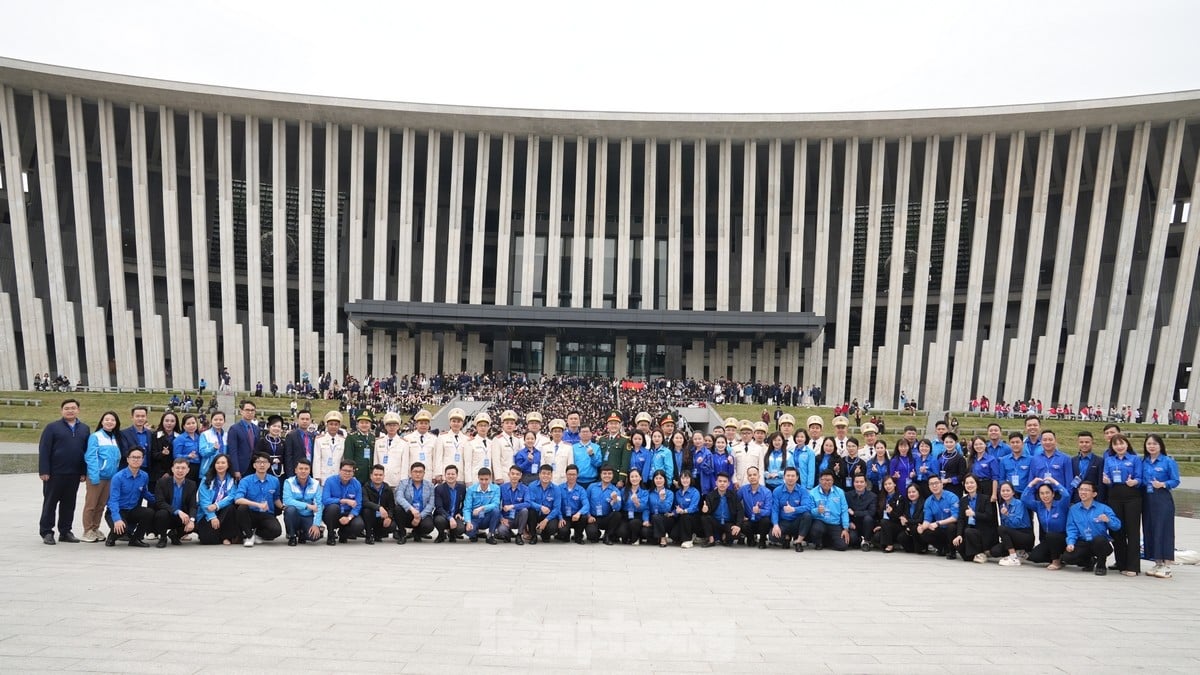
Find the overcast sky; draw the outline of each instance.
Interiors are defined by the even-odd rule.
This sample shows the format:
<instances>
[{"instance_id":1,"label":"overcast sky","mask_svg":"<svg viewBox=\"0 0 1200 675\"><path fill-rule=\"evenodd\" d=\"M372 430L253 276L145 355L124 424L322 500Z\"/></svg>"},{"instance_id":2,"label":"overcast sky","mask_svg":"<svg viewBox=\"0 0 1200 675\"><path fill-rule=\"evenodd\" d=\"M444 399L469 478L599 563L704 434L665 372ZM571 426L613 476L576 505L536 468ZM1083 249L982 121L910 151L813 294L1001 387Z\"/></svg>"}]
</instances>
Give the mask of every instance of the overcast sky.
<instances>
[{"instance_id":1,"label":"overcast sky","mask_svg":"<svg viewBox=\"0 0 1200 675\"><path fill-rule=\"evenodd\" d=\"M0 0L4 25L0 56L155 78L278 91L399 101L510 107L671 112L807 112L902 109L1044 102L1200 89L1195 47L1200 5L1196 0L1013 0L1006 2L945 1L696 2L678 3L612 0L605 2L329 2L244 0L223 2L74 2Z\"/></svg>"}]
</instances>

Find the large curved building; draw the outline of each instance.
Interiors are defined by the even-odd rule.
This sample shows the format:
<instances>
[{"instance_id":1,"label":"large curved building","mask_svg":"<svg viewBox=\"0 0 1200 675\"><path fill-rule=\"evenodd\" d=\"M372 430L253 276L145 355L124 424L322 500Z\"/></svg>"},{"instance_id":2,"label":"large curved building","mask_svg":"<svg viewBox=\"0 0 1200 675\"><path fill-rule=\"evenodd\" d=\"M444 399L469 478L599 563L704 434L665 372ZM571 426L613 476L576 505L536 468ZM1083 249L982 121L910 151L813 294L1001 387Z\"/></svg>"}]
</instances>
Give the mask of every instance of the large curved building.
<instances>
[{"instance_id":1,"label":"large curved building","mask_svg":"<svg viewBox=\"0 0 1200 675\"><path fill-rule=\"evenodd\" d=\"M822 386L826 400L865 399L887 408L903 391L929 408L962 407L971 396L1168 409L1186 391L1199 389L1197 284L1200 92L1012 107L833 114L642 114L472 108L315 97L157 81L0 59L0 390L27 386L37 372L60 372L95 387L186 387L227 365L237 386L296 380L302 371L352 374L500 370L759 380Z\"/></svg>"}]
</instances>

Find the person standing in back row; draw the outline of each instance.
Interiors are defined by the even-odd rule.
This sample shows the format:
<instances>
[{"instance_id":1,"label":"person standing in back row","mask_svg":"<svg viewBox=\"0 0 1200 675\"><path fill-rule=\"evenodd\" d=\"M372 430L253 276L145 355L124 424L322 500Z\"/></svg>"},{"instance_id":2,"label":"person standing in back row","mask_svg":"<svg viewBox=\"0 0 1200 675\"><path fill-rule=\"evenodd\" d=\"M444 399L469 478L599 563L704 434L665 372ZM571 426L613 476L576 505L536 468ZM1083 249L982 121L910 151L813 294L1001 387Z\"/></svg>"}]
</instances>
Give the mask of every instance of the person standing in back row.
<instances>
[{"instance_id":1,"label":"person standing in back row","mask_svg":"<svg viewBox=\"0 0 1200 675\"><path fill-rule=\"evenodd\" d=\"M43 504L39 526L43 544L55 545L54 530L56 512L60 542L76 543L80 540L73 534L72 529L79 486L87 476L85 457L90 431L87 425L77 419L81 407L76 399L66 399L59 408L63 418L47 425L42 434L39 446L38 474L43 486Z\"/></svg>"}]
</instances>

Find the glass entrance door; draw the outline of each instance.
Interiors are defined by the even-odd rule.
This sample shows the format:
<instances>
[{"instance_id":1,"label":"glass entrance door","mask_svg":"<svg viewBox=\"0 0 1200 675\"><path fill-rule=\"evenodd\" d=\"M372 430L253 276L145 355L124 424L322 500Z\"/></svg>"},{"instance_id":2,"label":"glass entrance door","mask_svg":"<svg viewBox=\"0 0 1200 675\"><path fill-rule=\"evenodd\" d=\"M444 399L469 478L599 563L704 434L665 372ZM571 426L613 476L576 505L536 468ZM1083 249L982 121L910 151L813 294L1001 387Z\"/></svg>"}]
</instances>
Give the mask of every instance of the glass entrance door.
<instances>
[{"instance_id":1,"label":"glass entrance door","mask_svg":"<svg viewBox=\"0 0 1200 675\"><path fill-rule=\"evenodd\" d=\"M595 376L611 378L615 371L615 363L612 344L604 343L589 343L569 342L558 345L557 372L562 375Z\"/></svg>"}]
</instances>

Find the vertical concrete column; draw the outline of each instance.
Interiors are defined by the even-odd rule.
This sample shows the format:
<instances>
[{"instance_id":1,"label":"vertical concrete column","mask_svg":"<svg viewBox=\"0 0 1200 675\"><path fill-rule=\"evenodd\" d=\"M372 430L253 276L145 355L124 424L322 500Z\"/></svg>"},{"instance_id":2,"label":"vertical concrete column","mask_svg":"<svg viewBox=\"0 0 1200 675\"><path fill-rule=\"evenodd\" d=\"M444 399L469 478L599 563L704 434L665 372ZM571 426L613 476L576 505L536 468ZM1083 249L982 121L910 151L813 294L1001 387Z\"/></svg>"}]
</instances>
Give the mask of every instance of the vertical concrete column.
<instances>
[{"instance_id":1,"label":"vertical concrete column","mask_svg":"<svg viewBox=\"0 0 1200 675\"><path fill-rule=\"evenodd\" d=\"M1175 195L1182 153L1185 124L1184 120L1175 120L1170 123L1165 143L1146 264L1142 267L1144 271L1141 296L1134 330L1130 330L1125 354L1120 393L1116 401L1138 406L1146 401L1143 395L1149 369L1148 360L1153 334L1165 332L1173 317L1163 317L1164 328L1156 329L1157 306L1165 257L1167 237L1175 207ZM1155 366L1155 373L1166 365L1174 373L1176 363L1165 364L1158 362ZM1159 407L1156 401L1150 400L1151 406L1145 409L1147 417L1153 407Z\"/></svg>"},{"instance_id":2,"label":"vertical concrete column","mask_svg":"<svg viewBox=\"0 0 1200 675\"><path fill-rule=\"evenodd\" d=\"M248 115L245 120L245 126L246 230L246 243L248 310L247 323L249 340L245 347L246 356L249 363L249 386L261 380L265 387L269 385L270 375L269 369L270 341L262 338L260 329L264 328L263 311L262 243L261 220L261 168L259 119Z\"/></svg>"},{"instance_id":3,"label":"vertical concrete column","mask_svg":"<svg viewBox=\"0 0 1200 675\"><path fill-rule=\"evenodd\" d=\"M204 115L191 109L188 113L190 184L190 209L193 265L194 331L197 373L197 378L204 377L216 385L219 380L219 370L217 322L211 311L209 288L210 271L208 249L212 228L208 220L206 189L207 172L205 159L207 152L204 140Z\"/></svg>"},{"instance_id":4,"label":"vertical concrete column","mask_svg":"<svg viewBox=\"0 0 1200 675\"><path fill-rule=\"evenodd\" d=\"M846 390L846 375L849 347L849 321L852 290L852 265L844 263L836 265L838 276L837 286L834 290L836 305L835 320L840 324L835 337L835 348L830 352L825 391L830 401L836 403L849 400ZM857 204L857 187L859 144L858 137L846 140L842 195L843 199L840 231L839 261L850 261L854 255L854 234Z\"/></svg>"},{"instance_id":5,"label":"vertical concrete column","mask_svg":"<svg viewBox=\"0 0 1200 675\"><path fill-rule=\"evenodd\" d=\"M901 346L900 313L903 302L903 280L907 246L907 221L908 217L912 148L912 136L905 136L899 140L897 155L894 218L892 226L892 247L889 254L890 266L887 272L889 279L886 300L886 330L883 345L878 349L875 388L871 400L877 407L890 408L898 404L898 390L896 382L897 359Z\"/></svg>"},{"instance_id":6,"label":"vertical concrete column","mask_svg":"<svg viewBox=\"0 0 1200 675\"><path fill-rule=\"evenodd\" d=\"M834 140L829 138L821 140L818 173L818 186L814 261L822 261L815 265L813 276L813 302L812 311L819 316L824 316L827 323L837 319L831 314L827 304L827 287L830 265L823 262L830 260L830 225L832 205L833 160ZM804 363L805 375L813 382L821 381L821 375L826 355L824 326L812 337L812 341L805 352Z\"/></svg>"},{"instance_id":7,"label":"vertical concrete column","mask_svg":"<svg viewBox=\"0 0 1200 675\"><path fill-rule=\"evenodd\" d=\"M734 366L735 368L734 379L741 381L748 381L751 377L751 373L750 369L753 356L753 348L751 340L742 340L738 342L735 358Z\"/></svg>"},{"instance_id":8,"label":"vertical concrete column","mask_svg":"<svg viewBox=\"0 0 1200 675\"><path fill-rule=\"evenodd\" d=\"M570 307L581 308L588 302L585 296L584 261L587 250L587 193L588 139L581 136L576 138L576 159L574 195L574 232L572 240L572 249L570 279Z\"/></svg>"},{"instance_id":9,"label":"vertical concrete column","mask_svg":"<svg viewBox=\"0 0 1200 675\"><path fill-rule=\"evenodd\" d=\"M365 130L363 126L355 124L351 129L349 212L349 242L348 263L346 267L347 279L347 297L338 297L339 312L343 303L350 299L357 300L363 297L363 273L367 265L363 248L364 234L365 201L364 196ZM362 379L367 373L367 339L358 326L347 320L346 335L348 350L348 373ZM423 278L422 287L430 285L427 279Z\"/></svg>"},{"instance_id":10,"label":"vertical concrete column","mask_svg":"<svg viewBox=\"0 0 1200 675\"><path fill-rule=\"evenodd\" d=\"M484 370L485 350L481 343L477 332L472 332L467 334L466 345L466 371L470 373L479 373Z\"/></svg>"},{"instance_id":11,"label":"vertical concrete column","mask_svg":"<svg viewBox=\"0 0 1200 675\"><path fill-rule=\"evenodd\" d=\"M1113 264L1107 312L1102 318L1103 327L1097 335L1096 350L1092 372L1089 400L1102 405L1111 404L1121 405L1134 402L1113 400L1112 393L1121 337L1124 332L1123 326L1131 269L1131 264ZM1125 177L1125 191L1119 236L1115 250L1124 252L1133 250L1134 238L1140 213L1146 165L1151 133L1151 123L1143 122L1135 128L1132 148ZM1144 378L1144 369L1137 377Z\"/></svg>"},{"instance_id":12,"label":"vertical concrete column","mask_svg":"<svg viewBox=\"0 0 1200 675\"><path fill-rule=\"evenodd\" d=\"M320 345L319 335L314 330L313 251L314 247L313 224L313 138L311 122L300 121L298 132L297 163L299 202L297 235L298 251L298 272L297 276L299 321L298 328L300 347L299 367L301 372L309 372L312 379L320 375L319 363Z\"/></svg>"},{"instance_id":13,"label":"vertical concrete column","mask_svg":"<svg viewBox=\"0 0 1200 675\"><path fill-rule=\"evenodd\" d=\"M558 345L556 336L547 335L543 341L543 359L542 372L546 375L553 375L557 374L557 365Z\"/></svg>"},{"instance_id":14,"label":"vertical concrete column","mask_svg":"<svg viewBox=\"0 0 1200 675\"><path fill-rule=\"evenodd\" d=\"M773 340L764 340L761 349L756 352L751 352L751 364L756 368L755 379L763 382L769 384L776 382L775 371L777 360L776 342Z\"/></svg>"},{"instance_id":15,"label":"vertical concrete column","mask_svg":"<svg viewBox=\"0 0 1200 675\"><path fill-rule=\"evenodd\" d=\"M116 370L115 385L122 387L135 387L139 384L134 333L135 323L133 312L127 308L124 257L108 256L107 275L111 308L111 320ZM100 142L106 251L123 251L120 203L114 121L114 111L111 103L101 99L97 104ZM17 235L17 221L13 215L14 237ZM31 356L27 350L26 359L28 365ZM7 166L12 167L20 165L9 162ZM20 245L14 238L14 248ZM21 273L20 260L17 274Z\"/></svg>"},{"instance_id":16,"label":"vertical concrete column","mask_svg":"<svg viewBox=\"0 0 1200 675\"><path fill-rule=\"evenodd\" d=\"M176 148L175 116L172 110L163 106L159 110L162 198L164 240L166 253L167 314L166 321L169 327L171 361L171 387L194 387L197 381L193 365L193 330L191 322L185 315L182 287L182 264L179 212L178 166Z\"/></svg>"},{"instance_id":17,"label":"vertical concrete column","mask_svg":"<svg viewBox=\"0 0 1200 675\"><path fill-rule=\"evenodd\" d=\"M975 214L966 291L966 310L964 319L962 340L956 345L954 352L956 367L952 376L950 402L951 408L958 408L974 394L973 389L978 371L977 352L979 329L981 321L980 312L983 278L986 269L991 266L992 254L988 249L989 231L996 134L990 133L982 136L980 140L980 164L976 173L978 178L976 190ZM1031 252L1041 249L1030 247ZM977 364L965 368L964 364Z\"/></svg>"},{"instance_id":18,"label":"vertical concrete column","mask_svg":"<svg viewBox=\"0 0 1200 675\"><path fill-rule=\"evenodd\" d=\"M107 320L98 299L98 280L95 271L95 262L92 256L78 255L77 259L79 278L81 315L83 325L85 360L87 372L86 383L97 388L110 385L109 360L107 341ZM67 94L66 104L76 245L82 250L97 245L93 240L87 151L81 98ZM7 344L15 344L15 336L0 331L0 337L11 337ZM14 362L10 375L16 380L19 376ZM19 384L14 381L12 388L19 388Z\"/></svg>"},{"instance_id":19,"label":"vertical concrete column","mask_svg":"<svg viewBox=\"0 0 1200 675\"><path fill-rule=\"evenodd\" d=\"M462 253L464 181L466 140L464 132L455 131L452 136L450 189L449 194L447 242L445 254L444 293L445 303L458 304L461 292L461 267L464 260Z\"/></svg>"},{"instance_id":20,"label":"vertical concrete column","mask_svg":"<svg viewBox=\"0 0 1200 675\"><path fill-rule=\"evenodd\" d=\"M54 132L52 128L49 96L36 90L32 95L34 107L34 128L37 153L37 183L40 188L42 227L47 258L53 260L63 260L58 201L58 183L55 163ZM49 300L53 328L50 332L54 343L55 371L63 374L75 381L80 378L81 370L77 344L74 305L68 298L66 275L63 264L47 264L45 267L50 289ZM88 247L84 243L71 258L83 258ZM9 192L21 193L20 182L11 185Z\"/></svg>"},{"instance_id":21,"label":"vertical concrete column","mask_svg":"<svg viewBox=\"0 0 1200 675\"><path fill-rule=\"evenodd\" d=\"M1007 364L1006 397L1011 391L1010 401L1027 395L1047 401L1047 396L1039 392L1029 390L1027 385L1032 343L1032 331L1037 300L1037 290L1040 285L1040 253L1043 248L1053 155L1054 131L1041 131L1039 142L1038 158L1028 238L1017 247L1028 257L1023 281L1019 314L1014 337L1009 344ZM970 400L970 392L963 392L960 398L951 404L958 405Z\"/></svg>"},{"instance_id":22,"label":"vertical concrete column","mask_svg":"<svg viewBox=\"0 0 1200 675\"><path fill-rule=\"evenodd\" d=\"M704 311L706 304L706 278L707 240L706 215L707 177L707 145L705 140L699 140L695 142L694 153L693 220L693 258L692 311Z\"/></svg>"},{"instance_id":23,"label":"vertical concrete column","mask_svg":"<svg viewBox=\"0 0 1200 675\"><path fill-rule=\"evenodd\" d=\"M704 378L705 344L704 340L694 339L686 353L685 360L685 368L684 377L699 380Z\"/></svg>"},{"instance_id":24,"label":"vertical concrete column","mask_svg":"<svg viewBox=\"0 0 1200 675\"><path fill-rule=\"evenodd\" d=\"M592 279L591 308L602 308L606 274L605 243L607 224L606 204L607 200L607 173L608 139L602 136L596 140L595 171L595 192L593 196L593 234L591 242Z\"/></svg>"},{"instance_id":25,"label":"vertical concrete column","mask_svg":"<svg viewBox=\"0 0 1200 675\"><path fill-rule=\"evenodd\" d=\"M232 143L233 121L230 115L219 112L217 120L217 168L219 237L221 256L218 266L220 270L221 316L219 331L221 350L221 361L218 368L228 368L234 389L248 389L248 375L243 358L243 349L245 338L241 324L237 321L236 292L235 245L233 222Z\"/></svg>"},{"instance_id":26,"label":"vertical concrete column","mask_svg":"<svg viewBox=\"0 0 1200 675\"><path fill-rule=\"evenodd\" d=\"M521 306L532 306L535 287L534 273L536 268L536 223L539 150L540 141L537 136L531 135L527 137L524 207L523 238L522 242L521 297Z\"/></svg>"},{"instance_id":27,"label":"vertical concrete column","mask_svg":"<svg viewBox=\"0 0 1200 675\"><path fill-rule=\"evenodd\" d=\"M480 305L483 301L483 284L484 246L490 159L491 136L480 132L478 139L478 147L476 161L476 168L470 265L470 304ZM479 361L482 369L483 358L481 353Z\"/></svg>"},{"instance_id":28,"label":"vertical concrete column","mask_svg":"<svg viewBox=\"0 0 1200 675\"><path fill-rule=\"evenodd\" d=\"M1192 173L1193 181L1190 193L1189 214L1184 231L1180 257L1175 276L1175 284L1170 315L1160 333L1153 378L1148 397L1147 416L1154 407L1164 411L1168 410L1175 397L1175 387L1179 363L1184 353L1184 341L1187 328L1187 317L1191 304L1192 292L1200 249L1200 157L1197 157ZM1200 369L1194 364L1200 364L1200 358L1193 362L1192 376L1189 381L1189 392L1199 391L1196 379ZM1189 163L1194 151L1189 148Z\"/></svg>"},{"instance_id":29,"label":"vertical concrete column","mask_svg":"<svg viewBox=\"0 0 1200 675\"><path fill-rule=\"evenodd\" d=\"M887 145L886 139L876 137L872 142L871 164L869 177L867 242L865 255L864 286L861 304L861 324L859 341L851 353L851 397L858 397L861 401L871 400L871 369L874 353L874 336L878 280L878 271L880 267L880 234L882 215L883 183Z\"/></svg>"},{"instance_id":30,"label":"vertical concrete column","mask_svg":"<svg viewBox=\"0 0 1200 675\"><path fill-rule=\"evenodd\" d=\"M654 239L657 225L657 143L655 139L647 139L645 145L643 201L643 223L644 233L642 241L642 309L655 309L657 297L656 252Z\"/></svg>"},{"instance_id":31,"label":"vertical concrete column","mask_svg":"<svg viewBox=\"0 0 1200 675\"><path fill-rule=\"evenodd\" d=\"M418 354L419 362L419 372L431 376L439 371L440 346L438 342L431 331L419 331L419 338Z\"/></svg>"},{"instance_id":32,"label":"vertical concrete column","mask_svg":"<svg viewBox=\"0 0 1200 675\"><path fill-rule=\"evenodd\" d=\"M761 252L764 268L764 283L762 296L763 300L762 309L767 312L777 311L779 291L779 269L780 257L783 253L780 234L781 168L782 140L774 139L769 142L768 157L768 170L766 179L767 191L765 246Z\"/></svg>"},{"instance_id":33,"label":"vertical concrete column","mask_svg":"<svg viewBox=\"0 0 1200 675\"><path fill-rule=\"evenodd\" d=\"M749 140L743 144L743 185L741 247L741 264L738 276L740 280L739 289L740 293L738 309L742 311L753 311L756 292L756 283L757 269L761 264L760 258L765 252L757 250L755 233L756 227L755 219L757 192L757 141Z\"/></svg>"},{"instance_id":34,"label":"vertical concrete column","mask_svg":"<svg viewBox=\"0 0 1200 675\"><path fill-rule=\"evenodd\" d=\"M148 164L148 146L145 127L144 107L139 104L130 104L130 142L134 227L136 242L135 248L138 291L138 313L142 342L142 381L146 387L161 388L167 386L164 370L165 360L161 317L157 313L154 278L149 207Z\"/></svg>"},{"instance_id":35,"label":"vertical concrete column","mask_svg":"<svg viewBox=\"0 0 1200 675\"><path fill-rule=\"evenodd\" d=\"M560 307L559 296L561 289L562 258L563 254L562 225L563 167L565 142L562 136L554 135L551 142L551 169L546 269L546 307Z\"/></svg>"},{"instance_id":36,"label":"vertical concrete column","mask_svg":"<svg viewBox=\"0 0 1200 675\"><path fill-rule=\"evenodd\" d=\"M613 357L614 359L614 379L624 379L628 377L629 373L629 350L628 339L624 337L616 337L614 343Z\"/></svg>"},{"instance_id":37,"label":"vertical concrete column","mask_svg":"<svg viewBox=\"0 0 1200 675\"><path fill-rule=\"evenodd\" d=\"M288 381L297 380L299 374L295 369L296 353L296 342L294 332L289 328L288 303L289 288L288 241L287 125L284 119L274 118L272 122L272 152L271 161L273 194L272 207L272 250L273 326L274 360L272 366L272 379L283 391Z\"/></svg>"},{"instance_id":38,"label":"vertical concrete column","mask_svg":"<svg viewBox=\"0 0 1200 675\"><path fill-rule=\"evenodd\" d=\"M422 262L419 270L421 291L420 296L422 302L435 302L436 280L443 270L438 262L444 259L444 252L438 248L438 201L440 185L440 132L430 129L428 135L423 212L424 210L424 231L422 239Z\"/></svg>"},{"instance_id":39,"label":"vertical concrete column","mask_svg":"<svg viewBox=\"0 0 1200 675\"><path fill-rule=\"evenodd\" d=\"M709 361L710 365L709 379L718 380L722 378L729 377L728 341L724 339L717 339L710 353Z\"/></svg>"},{"instance_id":40,"label":"vertical concrete column","mask_svg":"<svg viewBox=\"0 0 1200 675\"><path fill-rule=\"evenodd\" d=\"M337 198L339 187L338 161L339 155L339 130L337 124L327 123L325 131L325 191L326 197L324 247L324 291L326 299L324 305L324 370L330 372L334 379L343 380L345 373L344 365L345 351L343 336L338 330L338 317L341 311L339 285L339 258L340 224L338 219Z\"/></svg>"},{"instance_id":41,"label":"vertical concrete column","mask_svg":"<svg viewBox=\"0 0 1200 675\"><path fill-rule=\"evenodd\" d=\"M396 372L401 375L410 375L417 372L416 359L416 352L415 341L408 331L400 331L394 335L396 343ZM482 359L480 365L480 372L482 369Z\"/></svg>"},{"instance_id":42,"label":"vertical concrete column","mask_svg":"<svg viewBox=\"0 0 1200 675\"><path fill-rule=\"evenodd\" d=\"M678 264L672 264L665 260L661 263L666 266L666 310L679 310L682 306L682 264L693 264L681 255L683 249L682 232L682 141L674 138L670 143L669 169L668 216L668 256L678 256ZM643 246L643 265L647 259L652 260L656 258L653 241L649 240L650 246ZM654 297L652 304L644 306L662 309L662 304Z\"/></svg>"},{"instance_id":43,"label":"vertical concrete column","mask_svg":"<svg viewBox=\"0 0 1200 675\"><path fill-rule=\"evenodd\" d=\"M924 405L924 381L925 321L928 298L928 275L920 271L929 269L932 240L932 224L937 182L939 136L932 136L926 140L917 254L917 259L911 318L910 341L901 349L902 363L899 389L906 392L910 399L915 398L919 404Z\"/></svg>"},{"instance_id":44,"label":"vertical concrete column","mask_svg":"<svg viewBox=\"0 0 1200 675\"><path fill-rule=\"evenodd\" d=\"M802 312L803 272L803 258L805 239L805 223L807 175L807 140L801 139L795 142L793 165L793 175L791 219L790 257L786 273L788 277L788 291L787 310L793 312Z\"/></svg>"},{"instance_id":45,"label":"vertical concrete column","mask_svg":"<svg viewBox=\"0 0 1200 675\"><path fill-rule=\"evenodd\" d=\"M954 138L949 186L948 208L940 291L935 335L930 345L926 381L925 407L929 410L941 409L947 405L946 394L949 387L949 355L954 343L949 336L954 302L958 252L961 227L962 200L967 146L967 136L963 134ZM951 407L955 407L955 402L948 402Z\"/></svg>"},{"instance_id":46,"label":"vertical concrete column","mask_svg":"<svg viewBox=\"0 0 1200 675\"><path fill-rule=\"evenodd\" d=\"M463 343L460 341L455 333L447 331L442 334L442 356L440 372L448 374L455 374L461 372L463 368Z\"/></svg>"},{"instance_id":47,"label":"vertical concrete column","mask_svg":"<svg viewBox=\"0 0 1200 675\"><path fill-rule=\"evenodd\" d=\"M499 190L499 203L496 268L495 305L510 305L511 248L512 244L511 226L512 222L512 201L515 140L512 134L504 134L502 141L501 183Z\"/></svg>"},{"instance_id":48,"label":"vertical concrete column","mask_svg":"<svg viewBox=\"0 0 1200 675\"><path fill-rule=\"evenodd\" d=\"M618 232L616 244L616 288L615 307L619 309L627 309L631 306L629 301L632 263L631 220L631 183L633 139L629 137L621 139L619 163L618 206ZM642 291L642 308L647 307L645 294L646 282L644 271L645 258L643 258ZM653 228L652 223L643 222L643 244L648 225L652 238Z\"/></svg>"},{"instance_id":49,"label":"vertical concrete column","mask_svg":"<svg viewBox=\"0 0 1200 675\"><path fill-rule=\"evenodd\" d=\"M402 243L398 248L397 297L398 301L407 302L413 298L412 287L414 256L411 244L414 240L414 193L416 150L416 133L414 129L405 128L402 133L401 158L399 232L397 240ZM473 283L472 288L481 288L482 283L477 285ZM486 185L486 173L483 179Z\"/></svg>"},{"instance_id":50,"label":"vertical concrete column","mask_svg":"<svg viewBox=\"0 0 1200 675\"><path fill-rule=\"evenodd\" d=\"M16 349L0 350L0 388L7 390L20 390L22 386ZM0 340L9 345L16 345L16 326L12 315L10 294L6 292L0 292ZM6 185L8 180L6 175L4 179Z\"/></svg>"},{"instance_id":51,"label":"vertical concrete column","mask_svg":"<svg viewBox=\"0 0 1200 675\"><path fill-rule=\"evenodd\" d=\"M729 311L730 274L741 273L741 269L734 269L730 267L731 227L732 140L724 139L720 142L718 166L719 173L718 184L717 249L717 261L716 282L717 292L716 307L717 311Z\"/></svg>"},{"instance_id":52,"label":"vertical concrete column","mask_svg":"<svg viewBox=\"0 0 1200 675\"><path fill-rule=\"evenodd\" d=\"M388 300L388 278L390 271L387 264L389 239L389 207L391 131L385 127L377 127L376 132L376 163L375 172L373 240L373 263L370 274L372 285L372 299ZM448 269L452 264L457 270L457 248L451 244L446 262ZM456 161L456 167L459 171L459 197L461 200L461 166ZM451 222L452 237L457 232L452 211ZM457 294L457 284L447 282L447 293L453 285ZM455 148L459 149L459 134L455 134ZM454 196L452 187L452 210Z\"/></svg>"}]
</instances>

